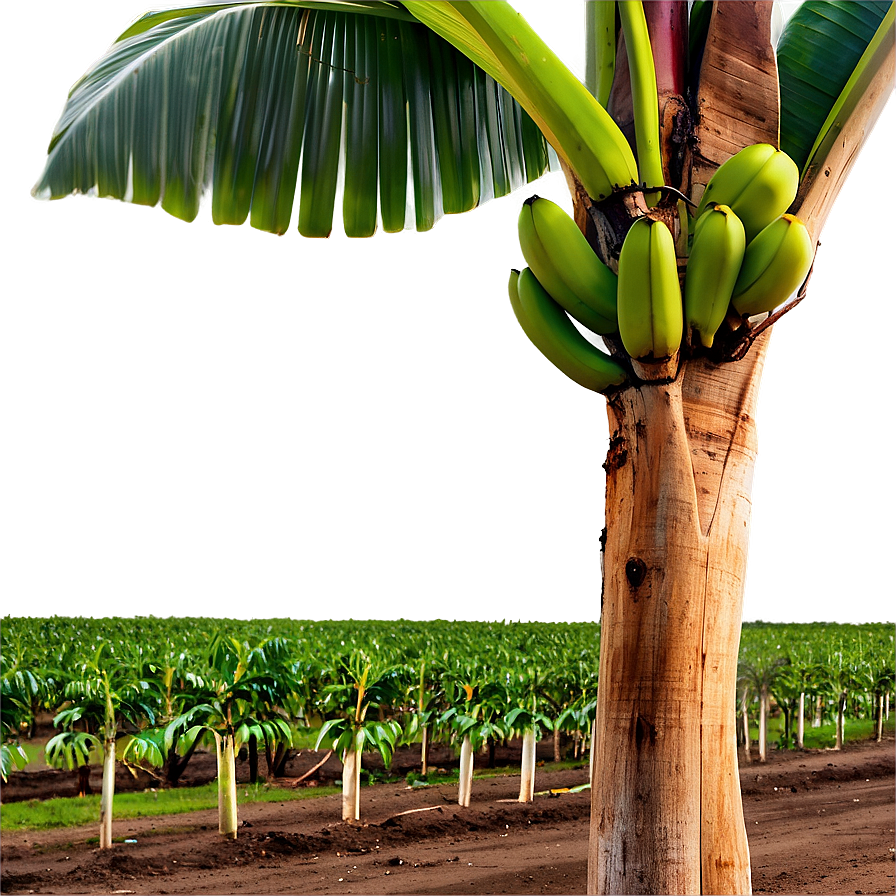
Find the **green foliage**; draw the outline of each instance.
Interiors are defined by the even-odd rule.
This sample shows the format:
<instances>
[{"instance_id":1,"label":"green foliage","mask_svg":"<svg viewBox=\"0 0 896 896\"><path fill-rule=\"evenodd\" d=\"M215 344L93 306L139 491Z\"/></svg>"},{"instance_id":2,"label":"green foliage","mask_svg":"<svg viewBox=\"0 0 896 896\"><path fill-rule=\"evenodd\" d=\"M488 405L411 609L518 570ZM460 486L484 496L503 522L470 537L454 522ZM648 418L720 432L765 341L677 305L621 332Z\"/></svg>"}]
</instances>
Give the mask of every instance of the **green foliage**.
<instances>
[{"instance_id":1,"label":"green foliage","mask_svg":"<svg viewBox=\"0 0 896 896\"><path fill-rule=\"evenodd\" d=\"M465 211L491 196L502 196L548 169L546 141L531 119L500 85L396 4L383 2L330 4L234 1L225 4L200 2L146 14L126 30L74 86L52 136L46 167L34 194L50 197L89 192L161 208L188 222L196 217L204 191L209 193L215 223L243 224L276 234L287 231L295 200L299 200L299 229L306 236L327 236L333 226L340 169L344 170L342 213L348 235L370 236L379 216L386 231L401 231L406 224L426 231L444 214Z\"/></svg>"},{"instance_id":2,"label":"green foliage","mask_svg":"<svg viewBox=\"0 0 896 896\"><path fill-rule=\"evenodd\" d=\"M0 778L6 783L9 773L14 769L21 769L25 767L29 761L29 757L22 745L18 743L3 743L0 747Z\"/></svg>"},{"instance_id":3,"label":"green foliage","mask_svg":"<svg viewBox=\"0 0 896 896\"><path fill-rule=\"evenodd\" d=\"M79 766L89 764L91 753L95 750L102 751L102 741L95 735L86 732L69 730L60 732L48 741L45 750L47 764L56 767L64 767L71 770Z\"/></svg>"},{"instance_id":4,"label":"green foliage","mask_svg":"<svg viewBox=\"0 0 896 896\"><path fill-rule=\"evenodd\" d=\"M830 125L829 116L849 84L859 63L892 4L878 0L806 0L789 20L778 43L777 52L781 102L780 148L790 156L801 170L806 166L826 127Z\"/></svg>"},{"instance_id":5,"label":"green foliage","mask_svg":"<svg viewBox=\"0 0 896 896\"><path fill-rule=\"evenodd\" d=\"M243 744L254 734L259 743L306 747L336 743L339 752L364 728L362 748L390 758L398 744L414 742L427 724L431 743L455 743L468 731L477 742L504 739L536 713L542 726L589 733L594 720L600 627L592 623L568 624L485 622L336 621L119 618L106 619L6 617L2 627L4 740L12 744L31 717L32 698L56 712L59 725L72 733L53 744L52 756L63 765L89 758L89 735L101 733L100 678L89 684L81 671L93 662L102 643L113 690L128 713L118 715L119 754L139 765L161 755L175 747L180 754L229 725ZM801 691L808 701L823 697L827 722L835 715L834 695L847 689L849 718L873 716L875 694L894 691L894 628L887 624L847 625L773 625L759 622L744 624L740 653L743 668L775 662L770 690L774 704L791 713ZM748 712L755 716L758 706L753 690L747 697ZM117 667L130 671L131 686L115 676ZM11 745L8 762L22 757ZM126 738L138 738L125 755Z\"/></svg>"}]
</instances>

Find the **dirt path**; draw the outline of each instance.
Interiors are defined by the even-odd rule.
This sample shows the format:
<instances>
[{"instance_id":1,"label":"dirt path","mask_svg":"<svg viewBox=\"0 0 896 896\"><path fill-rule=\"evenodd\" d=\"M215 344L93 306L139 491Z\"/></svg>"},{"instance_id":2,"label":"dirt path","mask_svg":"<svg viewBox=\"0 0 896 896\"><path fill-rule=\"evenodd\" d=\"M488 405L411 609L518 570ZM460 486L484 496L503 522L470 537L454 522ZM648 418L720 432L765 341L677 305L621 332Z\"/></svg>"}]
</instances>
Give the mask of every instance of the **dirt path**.
<instances>
[{"instance_id":1,"label":"dirt path","mask_svg":"<svg viewBox=\"0 0 896 896\"><path fill-rule=\"evenodd\" d=\"M2 893L184 894L278 893L287 894L571 894L584 892L590 792L538 796L532 804L517 804L517 777L475 781L471 809L456 807L456 785L405 790L404 785L380 785L362 790L362 826L339 823L339 797L240 807L241 827L238 841L221 841L214 810L156 819L127 820L116 823L116 833L138 841L101 852L80 844L96 833L93 827L34 834L5 834L2 839ZM750 840L754 893L863 894L894 892L894 741L866 743L845 750L773 756L769 764L747 766L740 772L745 816ZM585 769L537 774L536 790L574 786L585 781Z\"/></svg>"}]
</instances>

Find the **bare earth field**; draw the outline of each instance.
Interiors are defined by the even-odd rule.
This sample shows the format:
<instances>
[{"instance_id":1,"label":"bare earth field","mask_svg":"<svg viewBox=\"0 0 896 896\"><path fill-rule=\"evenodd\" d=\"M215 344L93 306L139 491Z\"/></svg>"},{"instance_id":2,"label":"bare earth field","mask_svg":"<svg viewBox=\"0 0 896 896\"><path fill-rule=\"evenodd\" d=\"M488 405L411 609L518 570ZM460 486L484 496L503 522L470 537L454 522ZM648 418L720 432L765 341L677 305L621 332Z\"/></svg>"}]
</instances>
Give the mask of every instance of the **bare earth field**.
<instances>
[{"instance_id":1,"label":"bare earth field","mask_svg":"<svg viewBox=\"0 0 896 896\"><path fill-rule=\"evenodd\" d=\"M239 839L227 842L218 835L216 811L115 822L114 835L137 840L102 852L85 844L97 827L2 835L2 893L86 894L584 894L590 792L541 794L530 804L517 803L518 777L475 780L471 808L456 806L457 785L407 789L404 784L382 784L362 789L360 825L341 823L339 796L302 801L242 806ZM881 743L856 743L839 752L772 753L769 763L744 766L740 772L745 816L750 843L754 894L894 894L894 740ZM546 791L584 784L588 772L583 769L536 774L536 790ZM290 774L312 765L316 757L308 751ZM25 772L18 774L16 787L26 786Z\"/></svg>"}]
</instances>

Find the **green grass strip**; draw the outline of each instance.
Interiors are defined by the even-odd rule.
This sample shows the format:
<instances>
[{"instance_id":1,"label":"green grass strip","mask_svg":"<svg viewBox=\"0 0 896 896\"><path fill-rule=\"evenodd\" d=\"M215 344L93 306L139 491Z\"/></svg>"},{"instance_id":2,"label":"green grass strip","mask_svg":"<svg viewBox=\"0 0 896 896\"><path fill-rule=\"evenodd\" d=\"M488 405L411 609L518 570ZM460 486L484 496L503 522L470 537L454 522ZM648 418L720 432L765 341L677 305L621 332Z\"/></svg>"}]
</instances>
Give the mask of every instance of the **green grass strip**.
<instances>
[{"instance_id":1,"label":"green grass strip","mask_svg":"<svg viewBox=\"0 0 896 896\"><path fill-rule=\"evenodd\" d=\"M88 796L4 803L0 815L0 831L34 831L99 823L100 809L100 794ZM217 782L195 787L115 794L113 808L113 821L131 818L172 815L201 810L217 808ZM269 787L262 785L241 785L238 789L238 801L240 805L261 802L281 802L305 799L341 793L341 787L327 787L292 789Z\"/></svg>"}]
</instances>

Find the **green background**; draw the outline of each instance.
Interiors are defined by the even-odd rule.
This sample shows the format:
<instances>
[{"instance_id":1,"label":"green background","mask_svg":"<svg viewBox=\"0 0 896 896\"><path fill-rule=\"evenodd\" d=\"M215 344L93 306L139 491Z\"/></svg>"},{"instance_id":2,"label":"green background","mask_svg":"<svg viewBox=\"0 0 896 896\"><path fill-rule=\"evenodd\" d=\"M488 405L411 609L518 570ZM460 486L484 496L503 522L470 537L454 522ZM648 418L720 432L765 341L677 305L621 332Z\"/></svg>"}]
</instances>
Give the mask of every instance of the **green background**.
<instances>
[{"instance_id":1,"label":"green background","mask_svg":"<svg viewBox=\"0 0 896 896\"><path fill-rule=\"evenodd\" d=\"M4 613L115 613L596 619L605 423L601 400L573 386L538 356L518 332L503 298L506 271L519 260L514 221L529 187L465 216L442 220L431 233L308 242L235 229L177 222L160 211L95 200L36 201L29 197L68 87L131 19L155 3L7 0L2 5L2 594ZM894 473L894 107L891 100L826 230L808 300L779 325L763 389L762 434L746 614L793 618L890 619L893 613ZM522 3L552 40L578 20L573 4ZM563 202L563 180L556 173L539 181L537 191Z\"/></svg>"}]
</instances>

